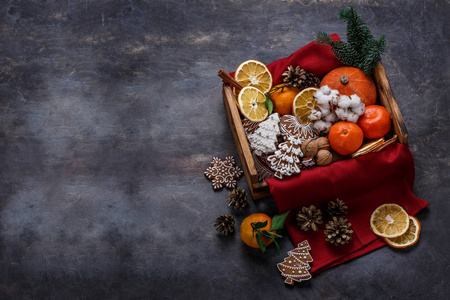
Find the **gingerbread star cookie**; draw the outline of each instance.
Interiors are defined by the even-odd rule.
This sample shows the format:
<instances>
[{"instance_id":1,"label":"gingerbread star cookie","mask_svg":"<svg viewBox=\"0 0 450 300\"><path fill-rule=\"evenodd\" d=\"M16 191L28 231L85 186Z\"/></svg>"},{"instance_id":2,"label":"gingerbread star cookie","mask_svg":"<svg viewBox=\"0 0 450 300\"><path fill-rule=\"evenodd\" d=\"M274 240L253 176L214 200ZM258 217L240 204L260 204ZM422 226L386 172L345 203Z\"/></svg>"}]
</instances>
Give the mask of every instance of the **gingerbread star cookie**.
<instances>
[{"instance_id":1,"label":"gingerbread star cookie","mask_svg":"<svg viewBox=\"0 0 450 300\"><path fill-rule=\"evenodd\" d=\"M234 158L231 156L227 156L224 161L217 157L214 157L209 168L204 172L205 176L212 181L212 185L214 189L219 189L224 186L230 189L236 188L236 181L244 172L237 166L235 164Z\"/></svg>"}]
</instances>

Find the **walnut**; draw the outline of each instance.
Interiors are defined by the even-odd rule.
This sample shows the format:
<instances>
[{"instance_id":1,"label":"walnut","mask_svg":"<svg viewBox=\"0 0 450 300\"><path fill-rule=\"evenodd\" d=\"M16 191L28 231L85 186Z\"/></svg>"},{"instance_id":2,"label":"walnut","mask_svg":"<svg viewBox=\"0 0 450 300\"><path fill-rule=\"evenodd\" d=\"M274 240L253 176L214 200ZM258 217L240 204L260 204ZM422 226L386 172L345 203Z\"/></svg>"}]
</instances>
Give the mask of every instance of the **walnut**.
<instances>
[{"instance_id":1,"label":"walnut","mask_svg":"<svg viewBox=\"0 0 450 300\"><path fill-rule=\"evenodd\" d=\"M312 139L308 139L304 141L301 146L301 150L305 158L306 157L313 157L317 154L318 148L316 142L317 141Z\"/></svg>"},{"instance_id":2,"label":"walnut","mask_svg":"<svg viewBox=\"0 0 450 300\"><path fill-rule=\"evenodd\" d=\"M330 151L326 150L319 150L316 155L315 158L316 164L320 166L324 166L329 165L332 161L332 154Z\"/></svg>"},{"instance_id":3,"label":"walnut","mask_svg":"<svg viewBox=\"0 0 450 300\"><path fill-rule=\"evenodd\" d=\"M315 140L318 150L326 150L330 151L331 149L329 141L327 137L320 137Z\"/></svg>"}]
</instances>

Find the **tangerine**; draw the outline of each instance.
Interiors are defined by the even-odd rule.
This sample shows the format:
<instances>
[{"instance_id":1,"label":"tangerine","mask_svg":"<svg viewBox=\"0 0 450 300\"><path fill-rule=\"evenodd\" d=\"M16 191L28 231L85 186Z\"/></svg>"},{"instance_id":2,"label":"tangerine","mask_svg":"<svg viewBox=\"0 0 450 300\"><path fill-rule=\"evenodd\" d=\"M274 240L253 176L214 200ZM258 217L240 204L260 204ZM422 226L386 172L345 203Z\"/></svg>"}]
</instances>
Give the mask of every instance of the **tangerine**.
<instances>
[{"instance_id":1,"label":"tangerine","mask_svg":"<svg viewBox=\"0 0 450 300\"><path fill-rule=\"evenodd\" d=\"M267 221L267 225L259 230L264 231L264 230L269 231L272 225L272 219L267 215L263 213L254 213L245 218L242 223L240 227L240 235L243 242L247 245L253 248L259 249L256 237L256 233L252 225L259 222L263 223ZM273 240L262 235L261 236L261 240L266 246L273 242ZM274 229L272 232L277 233Z\"/></svg>"},{"instance_id":2,"label":"tangerine","mask_svg":"<svg viewBox=\"0 0 450 300\"><path fill-rule=\"evenodd\" d=\"M273 103L273 111L278 113L281 115L286 115L284 114L292 115L293 103L295 98L300 91L298 88L293 87L285 86L285 84L279 84L274 87L270 92L270 97Z\"/></svg>"},{"instance_id":3,"label":"tangerine","mask_svg":"<svg viewBox=\"0 0 450 300\"><path fill-rule=\"evenodd\" d=\"M356 151L362 144L364 139L364 135L362 130L357 124L347 121L339 121L332 126L329 132L328 137L331 148L335 151L341 155L348 155Z\"/></svg>"},{"instance_id":4,"label":"tangerine","mask_svg":"<svg viewBox=\"0 0 450 300\"><path fill-rule=\"evenodd\" d=\"M361 128L363 132L365 137L369 139L377 139L382 137L388 133L391 127L391 117L389 113L385 107L377 105L366 106L366 112L359 118L357 123Z\"/></svg>"}]
</instances>

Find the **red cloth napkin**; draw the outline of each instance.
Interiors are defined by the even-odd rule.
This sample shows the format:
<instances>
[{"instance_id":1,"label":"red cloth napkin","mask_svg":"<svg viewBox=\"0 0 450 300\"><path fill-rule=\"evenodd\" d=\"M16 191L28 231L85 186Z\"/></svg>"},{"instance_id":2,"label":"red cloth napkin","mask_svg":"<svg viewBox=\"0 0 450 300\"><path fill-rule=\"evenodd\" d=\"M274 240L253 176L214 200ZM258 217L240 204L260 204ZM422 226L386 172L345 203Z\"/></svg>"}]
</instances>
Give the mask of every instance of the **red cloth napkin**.
<instances>
[{"instance_id":1,"label":"red cloth napkin","mask_svg":"<svg viewBox=\"0 0 450 300\"><path fill-rule=\"evenodd\" d=\"M320 45L313 41L293 53L289 56L275 61L267 65L267 67L271 73L273 81L273 86L283 82L282 73L286 70L288 66L292 65L294 67L299 66L306 71L312 73L321 78L327 73L333 69L342 65L343 65L334 55L331 51L331 46ZM337 41L341 40L337 34L332 34L331 36L333 40ZM229 74L234 78L234 72Z\"/></svg>"},{"instance_id":2,"label":"red cloth napkin","mask_svg":"<svg viewBox=\"0 0 450 300\"><path fill-rule=\"evenodd\" d=\"M370 228L370 217L373 211L379 206L386 203L396 203L403 207L409 215L414 215L427 206L428 202L415 197L412 191L415 174L414 162L413 157L408 147L398 143L393 143L377 153L372 153L352 159L348 159L336 162L324 167L317 167L307 170L303 170L299 175L290 177L280 180L273 178L267 180L272 195L281 213L291 209L291 212L286 220L285 226L295 246L306 239L311 247L311 254L314 260L310 270L314 274L386 245L383 239L373 234ZM353 232L352 239L349 244L336 246L326 242L324 233L325 225L330 219L326 211L328 201L343 200L348 207L347 218L352 225ZM297 228L295 214L303 207L313 204L321 210L325 221L316 232L309 231L305 232Z\"/></svg>"}]
</instances>

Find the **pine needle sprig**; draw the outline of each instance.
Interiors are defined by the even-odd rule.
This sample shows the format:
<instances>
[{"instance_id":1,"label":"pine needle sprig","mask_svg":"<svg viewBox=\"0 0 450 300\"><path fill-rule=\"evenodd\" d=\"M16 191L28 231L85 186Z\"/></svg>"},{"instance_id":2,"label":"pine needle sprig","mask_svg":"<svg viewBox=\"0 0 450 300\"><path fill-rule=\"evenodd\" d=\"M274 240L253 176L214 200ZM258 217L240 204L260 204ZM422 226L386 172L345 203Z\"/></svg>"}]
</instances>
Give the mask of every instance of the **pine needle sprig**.
<instances>
[{"instance_id":1,"label":"pine needle sprig","mask_svg":"<svg viewBox=\"0 0 450 300\"><path fill-rule=\"evenodd\" d=\"M373 36L370 30L363 19L359 16L356 10L352 7L348 7L341 10L338 16L340 21L347 22L347 38L348 42L354 47L356 51L362 52L366 41L373 40Z\"/></svg>"},{"instance_id":2,"label":"pine needle sprig","mask_svg":"<svg viewBox=\"0 0 450 300\"><path fill-rule=\"evenodd\" d=\"M365 75L370 75L377 63L381 61L381 57L387 44L384 34L380 36L379 40L375 40L369 28L353 7L349 7L341 10L339 14L339 20L347 22L347 42L341 41L334 41L328 33L321 31L318 32L316 38L316 43L330 46L335 57L345 64L348 65L359 68L364 71Z\"/></svg>"}]
</instances>

